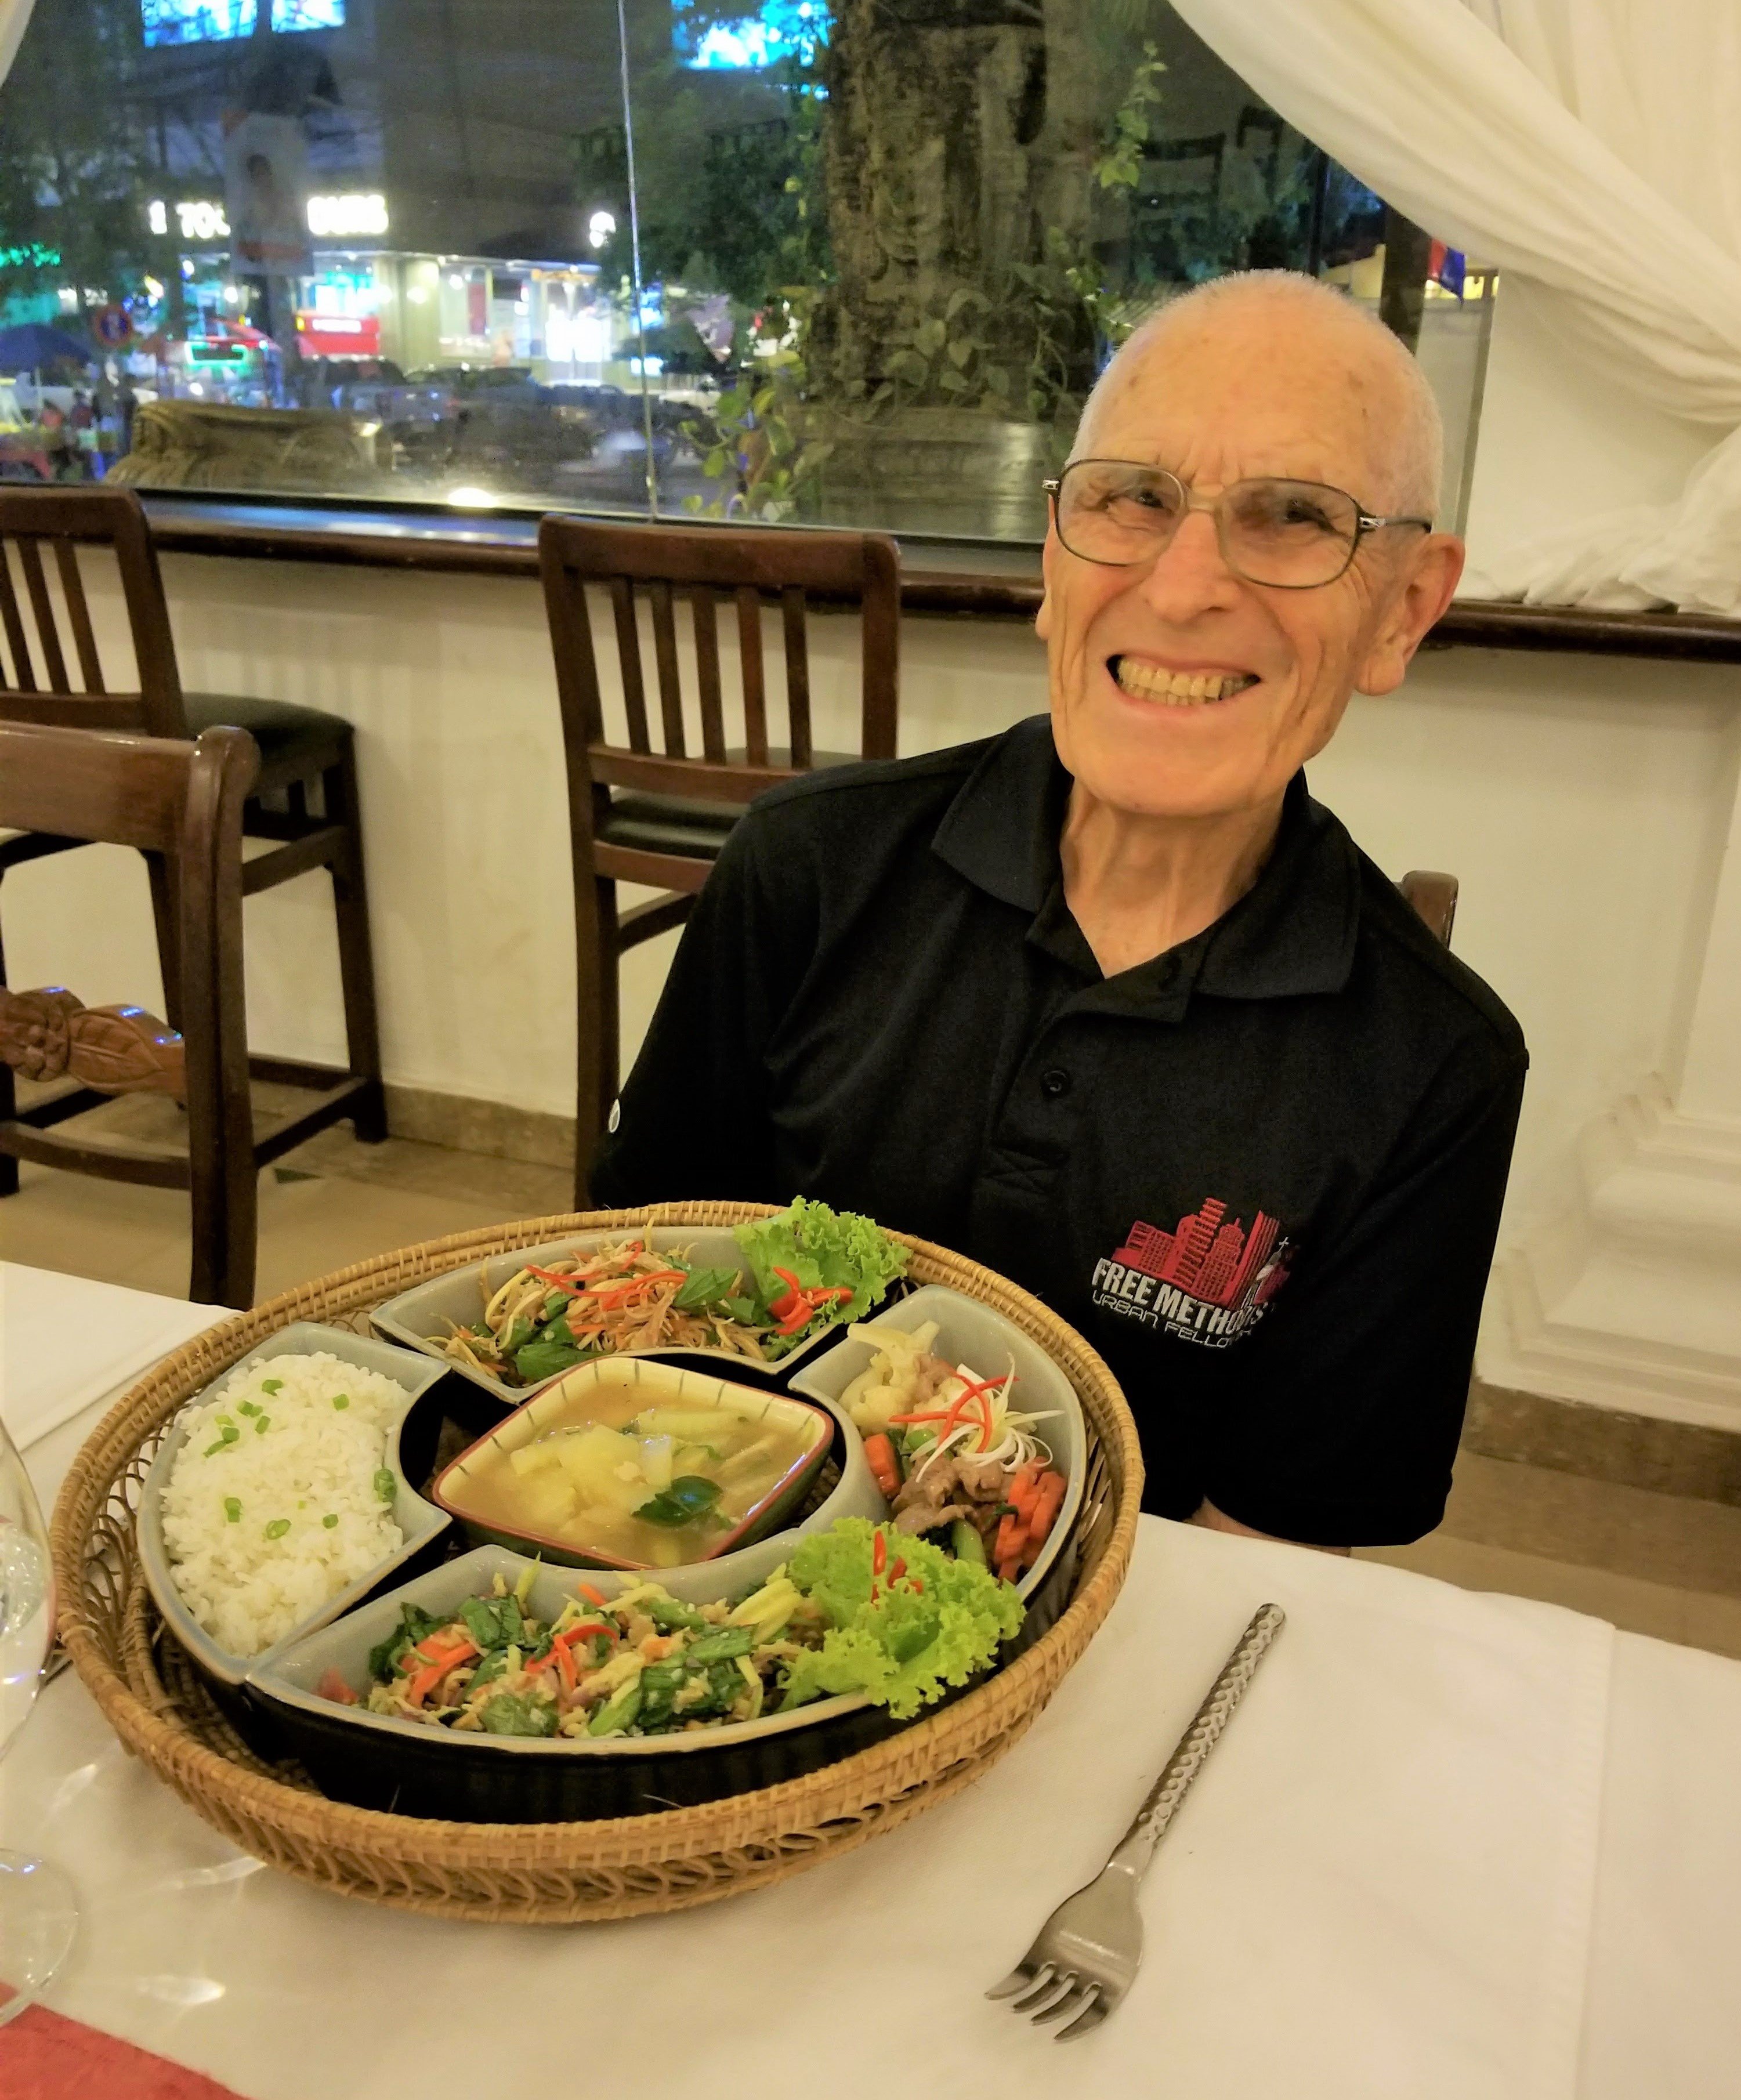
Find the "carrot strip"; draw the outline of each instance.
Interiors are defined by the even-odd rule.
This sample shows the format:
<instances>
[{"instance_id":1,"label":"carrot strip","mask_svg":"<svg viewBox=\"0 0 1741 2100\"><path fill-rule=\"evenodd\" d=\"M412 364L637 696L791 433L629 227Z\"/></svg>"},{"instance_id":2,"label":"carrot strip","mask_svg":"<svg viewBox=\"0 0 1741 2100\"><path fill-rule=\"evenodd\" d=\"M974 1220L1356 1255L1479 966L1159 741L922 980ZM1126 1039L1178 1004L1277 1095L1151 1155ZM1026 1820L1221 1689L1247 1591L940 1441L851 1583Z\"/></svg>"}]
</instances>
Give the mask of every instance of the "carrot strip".
<instances>
[{"instance_id":1,"label":"carrot strip","mask_svg":"<svg viewBox=\"0 0 1741 2100\"><path fill-rule=\"evenodd\" d=\"M474 1643L465 1641L455 1648L443 1652L440 1657L412 1677L407 1688L407 1701L414 1706L421 1706L428 1692L435 1688L455 1666L481 1652Z\"/></svg>"},{"instance_id":2,"label":"carrot strip","mask_svg":"<svg viewBox=\"0 0 1741 2100\"><path fill-rule=\"evenodd\" d=\"M582 1582L576 1585L578 1594L597 1607L606 1608L607 1601L604 1595L591 1584Z\"/></svg>"},{"instance_id":3,"label":"carrot strip","mask_svg":"<svg viewBox=\"0 0 1741 2100\"><path fill-rule=\"evenodd\" d=\"M1048 1535L1060 1511L1065 1490L1065 1482L1060 1472L1051 1471L1039 1482L1034 1507L1027 1524L1028 1535L1032 1543L1037 1547Z\"/></svg>"},{"instance_id":4,"label":"carrot strip","mask_svg":"<svg viewBox=\"0 0 1741 2100\"><path fill-rule=\"evenodd\" d=\"M901 1485L901 1474L892 1439L886 1434L879 1432L864 1438L863 1445L866 1458L879 1487L885 1496L892 1501L898 1493Z\"/></svg>"}]
</instances>

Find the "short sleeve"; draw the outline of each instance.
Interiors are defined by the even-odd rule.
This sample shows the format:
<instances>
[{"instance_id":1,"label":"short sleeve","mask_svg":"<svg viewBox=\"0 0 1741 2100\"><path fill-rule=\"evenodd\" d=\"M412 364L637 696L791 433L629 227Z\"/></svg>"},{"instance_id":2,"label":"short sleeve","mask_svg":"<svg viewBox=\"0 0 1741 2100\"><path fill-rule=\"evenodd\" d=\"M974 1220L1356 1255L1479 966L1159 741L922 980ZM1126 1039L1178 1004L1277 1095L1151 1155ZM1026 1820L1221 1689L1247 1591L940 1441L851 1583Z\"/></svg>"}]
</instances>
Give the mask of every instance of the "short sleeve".
<instances>
[{"instance_id":1,"label":"short sleeve","mask_svg":"<svg viewBox=\"0 0 1741 2100\"><path fill-rule=\"evenodd\" d=\"M1205 1494L1215 1508L1253 1529L1307 1543L1339 1546L1408 1542L1433 1529L1443 1515L1465 1411L1482 1304L1495 1245L1523 1086L1525 1061L1520 1049L1514 1057L1486 1057L1483 1074L1453 1074L1437 1089L1438 1111L1369 1189L1336 1245L1312 1251L1280 1294L1205 1430Z\"/></svg>"},{"instance_id":2,"label":"short sleeve","mask_svg":"<svg viewBox=\"0 0 1741 2100\"><path fill-rule=\"evenodd\" d=\"M778 851L765 819L752 810L731 833L688 921L645 1042L619 1100L592 1175L593 1199L608 1208L683 1199L785 1200L773 1189L773 1148L765 1052L813 938L815 900L800 840Z\"/></svg>"}]
</instances>

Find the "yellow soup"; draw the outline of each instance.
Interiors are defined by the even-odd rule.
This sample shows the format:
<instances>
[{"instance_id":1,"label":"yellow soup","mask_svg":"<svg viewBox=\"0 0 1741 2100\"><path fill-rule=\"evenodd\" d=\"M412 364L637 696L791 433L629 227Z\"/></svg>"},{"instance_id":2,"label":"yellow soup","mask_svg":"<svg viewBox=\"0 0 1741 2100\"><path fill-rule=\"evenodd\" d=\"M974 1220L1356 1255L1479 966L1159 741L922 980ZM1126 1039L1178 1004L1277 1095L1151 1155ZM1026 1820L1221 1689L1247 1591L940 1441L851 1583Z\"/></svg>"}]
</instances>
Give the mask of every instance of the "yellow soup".
<instances>
[{"instance_id":1,"label":"yellow soup","mask_svg":"<svg viewBox=\"0 0 1741 2100\"><path fill-rule=\"evenodd\" d=\"M532 1440L506 1452L491 1442L474 1454L447 1490L475 1520L548 1538L572 1550L655 1567L672 1567L704 1558L762 1502L815 1446L820 1427L810 1416L769 1404L765 1396L745 1392L740 1403L663 1399L644 1385L586 1387L567 1408L549 1410Z\"/></svg>"}]
</instances>

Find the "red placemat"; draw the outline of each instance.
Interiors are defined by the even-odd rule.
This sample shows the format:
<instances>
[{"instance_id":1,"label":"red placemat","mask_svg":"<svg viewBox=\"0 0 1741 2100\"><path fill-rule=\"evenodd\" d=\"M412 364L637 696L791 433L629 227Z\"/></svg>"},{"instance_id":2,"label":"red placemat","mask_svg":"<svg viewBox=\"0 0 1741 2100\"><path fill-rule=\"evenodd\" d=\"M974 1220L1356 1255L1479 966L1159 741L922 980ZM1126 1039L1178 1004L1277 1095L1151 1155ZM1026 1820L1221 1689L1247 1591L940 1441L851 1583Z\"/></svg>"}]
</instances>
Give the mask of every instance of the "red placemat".
<instances>
[{"instance_id":1,"label":"red placemat","mask_svg":"<svg viewBox=\"0 0 1741 2100\"><path fill-rule=\"evenodd\" d=\"M0 2030L0 2091L7 2100L239 2100L239 2095L204 2075L35 2005Z\"/></svg>"}]
</instances>

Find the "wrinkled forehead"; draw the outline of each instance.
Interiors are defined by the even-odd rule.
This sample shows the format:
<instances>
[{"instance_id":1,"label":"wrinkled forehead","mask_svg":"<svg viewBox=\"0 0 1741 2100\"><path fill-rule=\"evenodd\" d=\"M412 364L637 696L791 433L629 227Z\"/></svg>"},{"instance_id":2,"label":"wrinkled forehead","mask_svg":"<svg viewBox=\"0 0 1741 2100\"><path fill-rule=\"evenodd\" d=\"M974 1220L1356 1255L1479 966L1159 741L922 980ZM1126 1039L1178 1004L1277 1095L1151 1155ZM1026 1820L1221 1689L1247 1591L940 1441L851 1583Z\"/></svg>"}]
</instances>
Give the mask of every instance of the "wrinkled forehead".
<instances>
[{"instance_id":1,"label":"wrinkled forehead","mask_svg":"<svg viewBox=\"0 0 1741 2100\"><path fill-rule=\"evenodd\" d=\"M1110 371L1078 435L1074 456L1122 458L1166 466L1188 481L1211 487L1255 475L1280 475L1329 483L1373 503L1392 479L1404 408L1392 376L1360 345L1325 339L1283 315L1260 325L1179 328L1135 347L1127 361Z\"/></svg>"}]
</instances>

